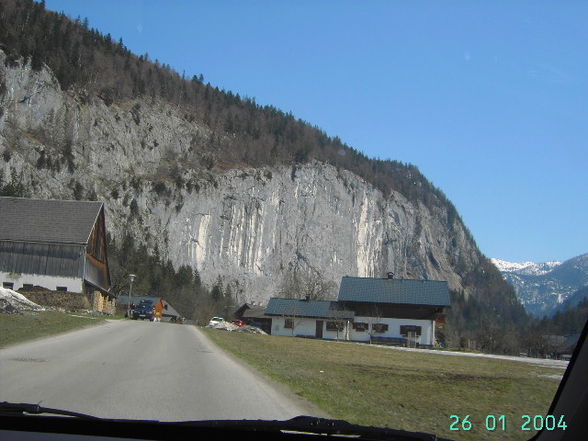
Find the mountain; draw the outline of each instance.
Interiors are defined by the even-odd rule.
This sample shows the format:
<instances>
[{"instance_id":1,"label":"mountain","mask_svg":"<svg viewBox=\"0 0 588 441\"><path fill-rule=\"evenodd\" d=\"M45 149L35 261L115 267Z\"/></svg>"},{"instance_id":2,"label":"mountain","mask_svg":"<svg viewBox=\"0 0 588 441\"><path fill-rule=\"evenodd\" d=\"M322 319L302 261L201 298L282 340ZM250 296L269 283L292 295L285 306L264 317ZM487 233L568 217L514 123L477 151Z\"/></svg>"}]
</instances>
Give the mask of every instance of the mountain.
<instances>
[{"instance_id":1,"label":"mountain","mask_svg":"<svg viewBox=\"0 0 588 441\"><path fill-rule=\"evenodd\" d=\"M47 198L99 199L105 201L108 228L118 245L128 236L177 269L186 266L195 269L205 284L225 286L237 302L250 301L263 302L279 293L281 284L293 274L319 274L330 287L336 287L344 275L381 277L391 270L397 277L447 280L451 289L462 297L476 299L476 314L511 323L526 317L512 290L494 266L483 256L452 203L412 165L371 159L307 123L275 109L215 88L197 78L184 79L168 67L133 54L119 43L63 16L44 10L41 3L6 0L0 7L0 191Z\"/></svg>"},{"instance_id":2,"label":"mountain","mask_svg":"<svg viewBox=\"0 0 588 441\"><path fill-rule=\"evenodd\" d=\"M567 300L579 289L588 284L588 254L584 254L562 262L555 261L542 263L525 262L521 263L514 263L494 258L490 260L500 270L503 276L515 289L517 296L528 312L536 316L551 315L561 309L563 305L568 305Z\"/></svg>"},{"instance_id":3,"label":"mountain","mask_svg":"<svg viewBox=\"0 0 588 441\"><path fill-rule=\"evenodd\" d=\"M542 275L552 270L561 264L561 262L555 261L551 261L542 263L526 262L521 262L519 263L506 261L498 258L490 258L491 262L503 273L505 272L528 275Z\"/></svg>"},{"instance_id":4,"label":"mountain","mask_svg":"<svg viewBox=\"0 0 588 441\"><path fill-rule=\"evenodd\" d=\"M588 284L575 292L566 299L562 304L560 308L557 309L560 311L564 311L575 308L581 303L588 299Z\"/></svg>"}]
</instances>

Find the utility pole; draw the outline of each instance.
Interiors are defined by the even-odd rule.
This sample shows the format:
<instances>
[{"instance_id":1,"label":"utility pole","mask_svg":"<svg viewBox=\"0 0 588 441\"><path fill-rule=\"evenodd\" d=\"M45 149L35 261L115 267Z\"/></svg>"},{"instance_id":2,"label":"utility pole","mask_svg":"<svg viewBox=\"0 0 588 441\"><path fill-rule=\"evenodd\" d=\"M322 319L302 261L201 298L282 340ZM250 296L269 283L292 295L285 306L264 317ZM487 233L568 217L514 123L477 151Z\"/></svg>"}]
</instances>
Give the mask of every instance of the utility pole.
<instances>
[{"instance_id":1,"label":"utility pole","mask_svg":"<svg viewBox=\"0 0 588 441\"><path fill-rule=\"evenodd\" d=\"M127 316L129 319L132 318L130 313L130 309L132 301L132 288L133 282L136 276L135 274L129 274L130 283L129 294L129 299L127 312Z\"/></svg>"}]
</instances>

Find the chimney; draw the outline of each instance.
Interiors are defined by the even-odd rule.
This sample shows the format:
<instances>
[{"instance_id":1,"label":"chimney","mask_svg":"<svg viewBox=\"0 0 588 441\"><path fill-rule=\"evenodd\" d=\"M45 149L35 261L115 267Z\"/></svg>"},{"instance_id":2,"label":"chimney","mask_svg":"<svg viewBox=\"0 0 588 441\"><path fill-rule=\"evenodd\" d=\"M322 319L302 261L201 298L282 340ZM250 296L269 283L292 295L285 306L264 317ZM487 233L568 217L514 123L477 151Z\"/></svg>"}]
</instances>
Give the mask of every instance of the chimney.
<instances>
[{"instance_id":1,"label":"chimney","mask_svg":"<svg viewBox=\"0 0 588 441\"><path fill-rule=\"evenodd\" d=\"M387 275L387 279L394 279L394 273L392 272L388 272Z\"/></svg>"}]
</instances>

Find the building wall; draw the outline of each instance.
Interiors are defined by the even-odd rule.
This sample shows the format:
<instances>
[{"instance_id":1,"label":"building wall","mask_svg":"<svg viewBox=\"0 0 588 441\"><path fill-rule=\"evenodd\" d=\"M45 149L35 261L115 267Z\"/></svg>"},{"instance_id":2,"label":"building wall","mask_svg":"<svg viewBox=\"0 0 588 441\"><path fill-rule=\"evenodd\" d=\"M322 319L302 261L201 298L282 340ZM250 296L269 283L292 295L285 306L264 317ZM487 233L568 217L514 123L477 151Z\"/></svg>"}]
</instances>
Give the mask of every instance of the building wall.
<instances>
[{"instance_id":1,"label":"building wall","mask_svg":"<svg viewBox=\"0 0 588 441\"><path fill-rule=\"evenodd\" d=\"M323 338L331 340L350 340L352 327L350 322L345 323L343 330L338 332L336 331L326 331L326 324L328 320L323 320Z\"/></svg>"},{"instance_id":2,"label":"building wall","mask_svg":"<svg viewBox=\"0 0 588 441\"><path fill-rule=\"evenodd\" d=\"M370 324L368 330L364 332L355 331L351 322L347 325L348 327L339 332L326 330L326 325L327 319L293 318L294 329L284 328L285 320L290 317L272 317L272 335L285 336L295 336L316 337L316 320L323 320L323 339L337 340L346 340L370 342L370 336L379 337L402 338L400 331L400 325L412 325L421 327L421 336L416 338L416 342L422 345L433 345L435 337L434 332L434 320L429 320L380 318L356 316L354 320L355 323L361 322ZM377 323L388 324L388 330L382 333L372 332L373 324Z\"/></svg>"},{"instance_id":3,"label":"building wall","mask_svg":"<svg viewBox=\"0 0 588 441\"><path fill-rule=\"evenodd\" d=\"M353 319L355 323L369 323L369 329L364 332L358 332L352 328L350 334L350 339L354 341L369 341L372 334L375 337L382 337L399 338L403 337L400 333L400 325L413 325L421 327L421 336L416 340L419 344L428 345L433 345L434 339L434 320L428 320L407 319L385 318L378 318L362 316L357 316ZM380 323L388 325L388 330L383 333L372 333L373 324Z\"/></svg>"},{"instance_id":4,"label":"building wall","mask_svg":"<svg viewBox=\"0 0 588 441\"><path fill-rule=\"evenodd\" d=\"M290 317L272 317L272 321L271 334L281 336L293 336L316 337L316 321L321 319L323 328L323 339L337 340L345 340L347 335L349 337L351 327L349 323L349 328L345 329L345 328L337 334L337 331L326 331L326 325L327 319L307 318L293 318L294 328L295 329L285 328L285 320Z\"/></svg>"},{"instance_id":5,"label":"building wall","mask_svg":"<svg viewBox=\"0 0 588 441\"><path fill-rule=\"evenodd\" d=\"M303 336L314 337L316 333L316 319L300 318L293 318L294 330L284 327L286 318L287 320L291 317L272 317L272 335L285 336Z\"/></svg>"},{"instance_id":6,"label":"building wall","mask_svg":"<svg viewBox=\"0 0 588 441\"><path fill-rule=\"evenodd\" d=\"M53 291L57 290L57 287L67 287L67 290L71 292L82 293L83 280L81 278L58 276L39 275L31 274L19 274L0 272L0 287L6 282L15 284L12 289L17 290L23 287L24 284L30 284L34 286L40 286Z\"/></svg>"}]
</instances>

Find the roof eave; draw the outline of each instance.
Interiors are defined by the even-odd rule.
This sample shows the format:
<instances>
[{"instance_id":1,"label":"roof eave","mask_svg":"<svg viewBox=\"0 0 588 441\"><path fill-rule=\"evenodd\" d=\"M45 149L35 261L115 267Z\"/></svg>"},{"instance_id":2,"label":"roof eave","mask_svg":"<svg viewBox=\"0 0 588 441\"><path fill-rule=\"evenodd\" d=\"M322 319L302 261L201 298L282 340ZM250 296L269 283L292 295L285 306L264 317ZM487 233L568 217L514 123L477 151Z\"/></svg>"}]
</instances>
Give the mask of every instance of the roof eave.
<instances>
[{"instance_id":1,"label":"roof eave","mask_svg":"<svg viewBox=\"0 0 588 441\"><path fill-rule=\"evenodd\" d=\"M98 209L95 217L89 232L86 238L86 240L85 244L88 244L89 242L90 237L94 228L95 227L100 215L104 208L104 203L99 201L94 201L100 204L100 208Z\"/></svg>"}]
</instances>

